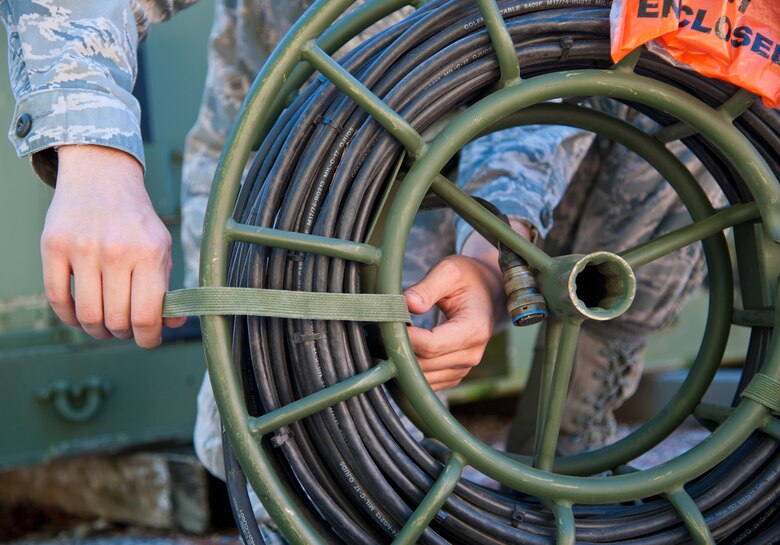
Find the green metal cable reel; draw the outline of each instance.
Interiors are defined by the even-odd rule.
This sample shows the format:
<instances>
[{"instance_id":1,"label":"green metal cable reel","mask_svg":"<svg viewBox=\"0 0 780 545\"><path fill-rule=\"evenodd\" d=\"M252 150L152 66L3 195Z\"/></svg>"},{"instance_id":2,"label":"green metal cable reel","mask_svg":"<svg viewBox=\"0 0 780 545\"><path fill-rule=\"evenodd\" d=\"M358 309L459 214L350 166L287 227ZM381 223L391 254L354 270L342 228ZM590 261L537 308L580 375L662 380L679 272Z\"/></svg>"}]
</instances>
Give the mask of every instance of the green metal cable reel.
<instances>
[{"instance_id":1,"label":"green metal cable reel","mask_svg":"<svg viewBox=\"0 0 780 545\"><path fill-rule=\"evenodd\" d=\"M673 513L683 537L681 542L710 543L733 531L712 522L718 510L694 493L710 471L726 464L750 439L772 443L779 439L780 348L776 337L766 343L741 399L734 407L709 407L700 401L721 361L726 339L734 322L751 325L767 333L775 323L776 278L780 268L780 193L775 166L766 162L775 136L746 134L739 121L761 109L754 99L738 89L717 104L692 95L674 80L672 67L662 75L646 74L639 53L612 67L605 58L586 60L571 54L561 70L562 42L559 35L536 51L542 58L525 77L524 48L510 22L511 17L552 12L605 18L604 2L581 0L512 10L491 0L416 3L420 21L456 8L464 10L468 33L481 33L493 48L482 55L499 68L493 81L440 117L445 127L428 143L411 121L362 82L367 72L351 73L331 56L341 45L384 16L410 3L394 0L369 1L350 12L351 0L318 1L288 34L259 75L237 119L219 165L207 215L201 262L201 286L210 288L240 285L256 288L273 287L239 280L228 266L243 259L252 263L239 269L263 268L280 252L334 260L372 271L357 287L357 292L400 296L402 266L412 222L424 198L431 192L477 229L520 254L536 272L556 319L548 325L544 415L533 461L504 454L478 441L444 408L425 381L410 346L403 321L383 321L377 328L386 354L348 376L322 377L322 387L296 386L296 369L290 369L293 397L281 394L271 402L252 381L271 384L278 379L244 369L239 361L248 351L235 347L235 339L255 336L254 327L291 337L301 322L250 318L240 326L228 316L204 316L202 323L210 377L228 439L246 478L290 543L356 542L326 512L354 518L355 533L395 543L458 541L457 530L472 506L482 501L500 511L512 502L499 494L469 497L461 476L467 464L515 492L540 499L537 507L501 526L507 533L490 539L519 543L588 541L600 531L586 521L589 506L617 505L659 497ZM694 220L690 225L619 254L600 252L586 256L548 256L513 231L441 174L465 143L486 132L516 125L553 123L579 127L617 140L652 164L672 184ZM698 356L682 388L656 417L616 444L589 453L555 460L554 447L580 325L586 320L610 320L621 314L633 300L633 270L684 246L702 241L709 273L710 305L706 329ZM260 144L275 134L274 123L292 123L283 113L309 99L303 89L314 72L316 85L349 99L394 138L399 147L393 163L403 174L384 177L371 208L372 237L357 240L283 228L283 221L262 225L245 223L237 210L268 189L241 187L252 149L277 149ZM369 399L391 381L398 385L444 453L420 465L428 480L427 488L418 483L392 496L410 512L405 520L369 505L372 490L351 488L361 464L325 469L311 462L327 482L322 489L340 491L332 506L317 504L321 488L307 488L306 475L284 468L289 428L321 412L370 411ZM689 172L663 144L679 138L697 142L719 160L720 178L728 177L735 188L728 208L715 209ZM692 413L717 423L709 439L660 467L632 472L627 464L662 441ZM665 127L653 136L582 105L575 97L608 96L658 114ZM586 303L576 296L576 280L583 270L596 266L616 287L607 305ZM731 259L723 231L736 227L744 309L735 310ZM396 473L377 462L388 480L404 481L401 463ZM603 24L587 41L604 42ZM772 524L777 516L769 507L762 524ZM363 502L350 508L344 499L359 496ZM767 465L778 459L776 448L768 456ZM355 140L337 150L341 158Z\"/></svg>"}]
</instances>

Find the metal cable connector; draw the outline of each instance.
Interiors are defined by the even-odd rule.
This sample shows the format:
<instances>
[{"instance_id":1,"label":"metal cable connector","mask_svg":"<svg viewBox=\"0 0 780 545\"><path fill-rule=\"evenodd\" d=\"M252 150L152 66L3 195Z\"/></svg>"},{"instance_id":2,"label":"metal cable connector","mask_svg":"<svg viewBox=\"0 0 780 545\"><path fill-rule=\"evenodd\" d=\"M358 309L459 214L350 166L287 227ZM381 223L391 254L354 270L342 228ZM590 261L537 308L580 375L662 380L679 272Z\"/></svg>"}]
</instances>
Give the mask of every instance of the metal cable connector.
<instances>
[{"instance_id":1,"label":"metal cable connector","mask_svg":"<svg viewBox=\"0 0 780 545\"><path fill-rule=\"evenodd\" d=\"M504 288L507 298L507 310L514 326L529 326L540 322L547 318L548 313L546 300L540 291L528 264L525 260L513 251L503 245L500 241L496 241L496 245L499 252L499 265L503 275ZM504 214L491 202L479 197L473 197L481 204L498 218L511 227L510 219Z\"/></svg>"},{"instance_id":2,"label":"metal cable connector","mask_svg":"<svg viewBox=\"0 0 780 545\"><path fill-rule=\"evenodd\" d=\"M545 298L539 291L536 281L527 263L515 253L502 247L499 260L503 276L504 287L507 298L507 310L514 326L529 326L540 322L546 319L548 312Z\"/></svg>"}]
</instances>

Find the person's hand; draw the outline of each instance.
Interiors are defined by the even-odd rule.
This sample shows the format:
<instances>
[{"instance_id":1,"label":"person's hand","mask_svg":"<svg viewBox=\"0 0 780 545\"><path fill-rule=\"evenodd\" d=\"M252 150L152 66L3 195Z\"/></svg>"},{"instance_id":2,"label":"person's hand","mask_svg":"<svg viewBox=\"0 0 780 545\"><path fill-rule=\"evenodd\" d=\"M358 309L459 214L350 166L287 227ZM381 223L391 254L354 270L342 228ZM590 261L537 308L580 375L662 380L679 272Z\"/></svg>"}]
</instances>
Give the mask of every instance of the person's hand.
<instances>
[{"instance_id":1,"label":"person's hand","mask_svg":"<svg viewBox=\"0 0 780 545\"><path fill-rule=\"evenodd\" d=\"M81 328L95 338L117 337L123 339L135 338L136 343L145 349L157 346L161 341L163 295L167 291L171 265L171 236L154 210L144 186L142 167L131 155L106 147L85 145L81 146L64 146L59 149L59 163L56 189L47 214L41 242L44 287L48 301L61 320L70 325ZM184 318L165 319L165 326L176 327L184 323ZM71 276L73 280L73 295L71 291Z\"/></svg>"},{"instance_id":2,"label":"person's hand","mask_svg":"<svg viewBox=\"0 0 780 545\"><path fill-rule=\"evenodd\" d=\"M447 320L430 330L413 326L408 327L410 342L426 379L435 391L456 386L481 360L500 313L505 311L505 296L503 286L503 276L498 263L498 251L479 234L473 233L464 243L461 255L448 256L431 268L422 280L405 291L407 305L411 313L422 314L437 304ZM527 239L532 239L531 227L524 222L512 219L511 224L513 229Z\"/></svg>"},{"instance_id":3,"label":"person's hand","mask_svg":"<svg viewBox=\"0 0 780 545\"><path fill-rule=\"evenodd\" d=\"M456 386L480 361L493 331L503 293L502 283L499 269L476 259L460 255L453 255L445 258L434 266L421 281L404 291L408 307L412 313L422 314L437 304L447 320L430 330L413 326L408 327L410 341L424 375L433 389L438 390Z\"/></svg>"}]
</instances>

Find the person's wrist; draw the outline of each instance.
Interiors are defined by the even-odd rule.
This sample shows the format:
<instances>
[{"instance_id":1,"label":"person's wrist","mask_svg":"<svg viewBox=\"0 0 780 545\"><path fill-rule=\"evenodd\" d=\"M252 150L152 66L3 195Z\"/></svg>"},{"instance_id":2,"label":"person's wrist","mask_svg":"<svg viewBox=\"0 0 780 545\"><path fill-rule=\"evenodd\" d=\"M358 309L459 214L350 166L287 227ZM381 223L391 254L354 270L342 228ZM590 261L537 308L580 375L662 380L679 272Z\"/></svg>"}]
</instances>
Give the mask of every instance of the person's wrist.
<instances>
[{"instance_id":1,"label":"person's wrist","mask_svg":"<svg viewBox=\"0 0 780 545\"><path fill-rule=\"evenodd\" d=\"M103 146L87 144L72 145L62 145L57 148L58 156L58 174L57 185L65 184L71 186L98 183L102 185L110 185L114 182L120 182L124 184L136 182L143 185L143 169L139 161L132 155L119 149ZM64 172L73 174L65 176L58 175ZM101 172L104 167L108 172ZM110 174L104 176L99 174ZM77 173L82 175L72 175Z\"/></svg>"},{"instance_id":2,"label":"person's wrist","mask_svg":"<svg viewBox=\"0 0 780 545\"><path fill-rule=\"evenodd\" d=\"M482 275L488 284L494 300L500 300L503 294L503 286L502 273L500 269L498 259L499 255L497 249L478 233L474 232L465 240L460 254L473 260L478 264L482 271Z\"/></svg>"},{"instance_id":3,"label":"person's wrist","mask_svg":"<svg viewBox=\"0 0 780 545\"><path fill-rule=\"evenodd\" d=\"M516 218L510 218L510 223L513 230L522 236L527 240L534 242L537 237L538 237L538 233L532 224L524 220Z\"/></svg>"},{"instance_id":4,"label":"person's wrist","mask_svg":"<svg viewBox=\"0 0 780 545\"><path fill-rule=\"evenodd\" d=\"M487 259L483 256L478 257L471 257L478 265L482 270L482 275L490 290L494 303L501 303L505 296L503 286L503 274L499 267L495 266L492 258Z\"/></svg>"}]
</instances>

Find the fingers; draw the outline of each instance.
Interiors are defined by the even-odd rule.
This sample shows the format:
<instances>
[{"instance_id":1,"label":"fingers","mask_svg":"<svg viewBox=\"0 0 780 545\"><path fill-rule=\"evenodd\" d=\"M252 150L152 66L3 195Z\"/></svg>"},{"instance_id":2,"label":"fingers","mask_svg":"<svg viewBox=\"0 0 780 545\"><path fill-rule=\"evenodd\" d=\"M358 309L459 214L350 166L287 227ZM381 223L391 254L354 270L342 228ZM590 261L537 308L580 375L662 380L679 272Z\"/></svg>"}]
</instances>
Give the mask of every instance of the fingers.
<instances>
[{"instance_id":1,"label":"fingers","mask_svg":"<svg viewBox=\"0 0 780 545\"><path fill-rule=\"evenodd\" d=\"M443 389L457 385L473 367L480 363L495 324L497 303L496 292L501 289L500 278L484 264L475 259L462 256L449 256L435 265L420 282L406 290L405 294L409 311L418 314L426 312L434 305L438 306L446 318L445 322L429 330L412 326L407 329L410 342L422 371L433 389Z\"/></svg>"},{"instance_id":2,"label":"fingers","mask_svg":"<svg viewBox=\"0 0 780 545\"><path fill-rule=\"evenodd\" d=\"M130 318L131 301L130 297L131 289L131 276L127 273L120 260L115 255L104 268L102 275L103 305L103 312L105 325L112 335L121 339L129 339L133 337L133 329Z\"/></svg>"},{"instance_id":3,"label":"fingers","mask_svg":"<svg viewBox=\"0 0 780 545\"><path fill-rule=\"evenodd\" d=\"M81 327L76 315L75 304L71 294L71 271L69 262L53 249L54 244L44 236L41 241L41 249L44 289L46 297L56 315L65 323L74 327Z\"/></svg>"},{"instance_id":4,"label":"fingers","mask_svg":"<svg viewBox=\"0 0 780 545\"><path fill-rule=\"evenodd\" d=\"M63 322L82 329L94 338L103 339L113 336L122 339L134 338L140 347L151 348L160 344L161 338L163 297L167 290L170 267L167 253L158 250L154 259L148 260L134 269L119 259L103 259L104 266L102 271L97 263L88 258L78 261L71 267L65 259L55 257L51 252L44 252L44 279L46 294L53 309ZM180 327L187 318L169 318L165 324L170 327ZM74 292L71 296L71 269L72 271Z\"/></svg>"},{"instance_id":5,"label":"fingers","mask_svg":"<svg viewBox=\"0 0 780 545\"><path fill-rule=\"evenodd\" d=\"M109 338L111 334L104 324L102 278L99 269L89 266L74 266L74 287L76 316L81 327L94 338L101 339Z\"/></svg>"},{"instance_id":6,"label":"fingers","mask_svg":"<svg viewBox=\"0 0 780 545\"><path fill-rule=\"evenodd\" d=\"M163 320L162 315L163 298L168 286L168 263L157 261L138 268L134 272L132 279L130 315L132 323L132 330L136 343L143 348L152 348L160 344Z\"/></svg>"},{"instance_id":7,"label":"fingers","mask_svg":"<svg viewBox=\"0 0 780 545\"><path fill-rule=\"evenodd\" d=\"M459 325L446 322L430 331L422 328L412 327L408 328L409 337L419 365L432 389L439 390L454 387L469 373L471 369L480 363L485 350L486 342L482 339L489 338L488 334L473 330L471 335L463 333L463 328Z\"/></svg>"},{"instance_id":8,"label":"fingers","mask_svg":"<svg viewBox=\"0 0 780 545\"><path fill-rule=\"evenodd\" d=\"M458 369L450 369L424 373L425 378L433 390L436 391L452 388L459 385L461 381L465 378L471 369L469 366L468 368Z\"/></svg>"},{"instance_id":9,"label":"fingers","mask_svg":"<svg viewBox=\"0 0 780 545\"><path fill-rule=\"evenodd\" d=\"M187 318L185 315L180 317L173 317L163 318L162 322L164 327L173 328L178 328L183 326L187 322ZM165 292L167 292L170 286L169 282L172 266L170 249L166 254L167 266L165 273ZM164 292L163 294L163 298L160 303L161 309L164 302Z\"/></svg>"},{"instance_id":10,"label":"fingers","mask_svg":"<svg viewBox=\"0 0 780 545\"><path fill-rule=\"evenodd\" d=\"M442 299L453 296L453 287L457 286L462 277L462 272L456 260L445 258L430 269L426 275L421 281L407 289L404 294L410 311L416 314L422 314L429 310Z\"/></svg>"},{"instance_id":11,"label":"fingers","mask_svg":"<svg viewBox=\"0 0 780 545\"><path fill-rule=\"evenodd\" d=\"M422 361L437 361L455 364L460 363L476 365L481 357L490 336L490 330L487 326L465 322L456 322L452 320L429 330L412 326L408 328L410 342L418 359ZM459 358L466 358L466 360L458 361Z\"/></svg>"},{"instance_id":12,"label":"fingers","mask_svg":"<svg viewBox=\"0 0 780 545\"><path fill-rule=\"evenodd\" d=\"M184 325L188 319L185 315L181 317L175 317L163 318L163 326L170 328L178 328Z\"/></svg>"}]
</instances>

